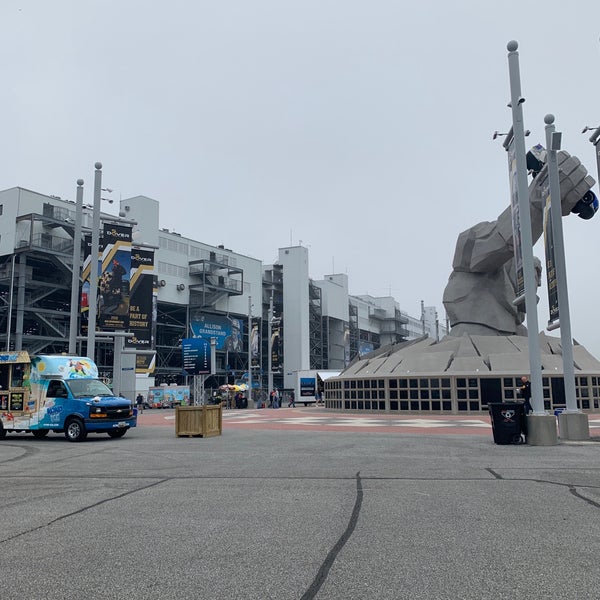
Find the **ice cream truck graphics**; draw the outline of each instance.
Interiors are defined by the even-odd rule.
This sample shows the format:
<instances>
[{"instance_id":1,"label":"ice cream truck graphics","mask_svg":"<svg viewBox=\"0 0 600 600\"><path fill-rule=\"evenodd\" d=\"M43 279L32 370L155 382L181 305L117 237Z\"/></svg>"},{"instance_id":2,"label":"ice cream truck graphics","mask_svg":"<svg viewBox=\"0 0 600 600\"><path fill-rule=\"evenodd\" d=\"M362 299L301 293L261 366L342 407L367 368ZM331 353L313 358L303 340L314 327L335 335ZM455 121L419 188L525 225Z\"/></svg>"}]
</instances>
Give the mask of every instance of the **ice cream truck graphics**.
<instances>
[{"instance_id":1,"label":"ice cream truck graphics","mask_svg":"<svg viewBox=\"0 0 600 600\"><path fill-rule=\"evenodd\" d=\"M157 386L149 387L147 400L150 408L173 408L179 405L185 406L190 404L190 386L161 385L163 386Z\"/></svg>"},{"instance_id":2,"label":"ice cream truck graphics","mask_svg":"<svg viewBox=\"0 0 600 600\"><path fill-rule=\"evenodd\" d=\"M36 437L43 437L51 431L64 433L67 440L74 442L84 441L89 433L106 433L113 438L122 437L130 427L136 427L136 415L131 401L122 397L115 397L109 387L98 379L98 368L90 358L61 355L42 355L30 357L26 351L0 352L0 439L5 437L8 432L30 432Z\"/></svg>"}]
</instances>

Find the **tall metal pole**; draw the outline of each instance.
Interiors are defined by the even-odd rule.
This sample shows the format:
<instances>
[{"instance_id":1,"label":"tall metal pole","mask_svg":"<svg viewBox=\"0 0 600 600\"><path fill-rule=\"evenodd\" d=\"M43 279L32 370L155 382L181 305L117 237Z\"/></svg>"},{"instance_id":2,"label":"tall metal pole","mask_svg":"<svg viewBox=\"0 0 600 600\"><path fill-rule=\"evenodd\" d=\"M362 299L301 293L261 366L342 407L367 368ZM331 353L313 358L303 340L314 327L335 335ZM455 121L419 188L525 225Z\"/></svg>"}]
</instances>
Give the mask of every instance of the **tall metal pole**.
<instances>
[{"instance_id":1,"label":"tall metal pole","mask_svg":"<svg viewBox=\"0 0 600 600\"><path fill-rule=\"evenodd\" d=\"M13 250L13 253L11 259L11 276L9 296L8 316L7 321L6 346L6 352L10 351L11 335L12 316L13 302L14 288L15 268L15 261L16 255Z\"/></svg>"},{"instance_id":2,"label":"tall metal pole","mask_svg":"<svg viewBox=\"0 0 600 600\"><path fill-rule=\"evenodd\" d=\"M76 204L76 211L75 226L73 240L73 254L72 277L71 301L70 314L69 349L69 354L76 354L77 350L77 329L79 308L81 253L82 223L83 199L83 179L77 179Z\"/></svg>"},{"instance_id":3,"label":"tall metal pole","mask_svg":"<svg viewBox=\"0 0 600 600\"><path fill-rule=\"evenodd\" d=\"M250 295L248 298L248 364L248 404L249 408L253 408L252 389L252 352L251 343L252 321L252 300Z\"/></svg>"},{"instance_id":4,"label":"tall metal pole","mask_svg":"<svg viewBox=\"0 0 600 600\"><path fill-rule=\"evenodd\" d=\"M211 369L210 374L215 375L217 371L216 366L216 341L217 341L215 337L211 337L210 342L210 359ZM206 404L205 403L204 393L202 399L202 404Z\"/></svg>"},{"instance_id":5,"label":"tall metal pole","mask_svg":"<svg viewBox=\"0 0 600 600\"><path fill-rule=\"evenodd\" d=\"M532 395L531 401L534 414L545 415L542 387L542 371L537 311L536 280L533 251L532 232L527 177L525 138L525 132L522 106L524 99L521 94L518 46L517 41L511 41L507 44L511 95L511 102L516 168L517 189L520 223L520 230L523 261L523 267L525 290L525 302L528 337L531 389Z\"/></svg>"},{"instance_id":6,"label":"tall metal pole","mask_svg":"<svg viewBox=\"0 0 600 600\"><path fill-rule=\"evenodd\" d=\"M272 360L272 332L273 310L273 294L271 293L269 305L268 316L268 345L267 343L268 351L268 388L267 392L269 395L273 388L273 383Z\"/></svg>"},{"instance_id":7,"label":"tall metal pole","mask_svg":"<svg viewBox=\"0 0 600 600\"><path fill-rule=\"evenodd\" d=\"M94 193L93 204L92 235L91 246L90 279L89 310L87 345L87 356L93 360L95 357L95 341L97 314L98 271L99 247L100 218L102 163L98 162L95 165Z\"/></svg>"},{"instance_id":8,"label":"tall metal pole","mask_svg":"<svg viewBox=\"0 0 600 600\"><path fill-rule=\"evenodd\" d=\"M579 412L577 407L571 329L567 283L566 266L564 251L564 242L562 222L561 199L557 152L560 148L561 133L555 132L554 116L549 114L544 117L545 124L548 173L551 202L550 208L552 232L554 247L554 260L555 264L563 362L563 368L567 411Z\"/></svg>"}]
</instances>

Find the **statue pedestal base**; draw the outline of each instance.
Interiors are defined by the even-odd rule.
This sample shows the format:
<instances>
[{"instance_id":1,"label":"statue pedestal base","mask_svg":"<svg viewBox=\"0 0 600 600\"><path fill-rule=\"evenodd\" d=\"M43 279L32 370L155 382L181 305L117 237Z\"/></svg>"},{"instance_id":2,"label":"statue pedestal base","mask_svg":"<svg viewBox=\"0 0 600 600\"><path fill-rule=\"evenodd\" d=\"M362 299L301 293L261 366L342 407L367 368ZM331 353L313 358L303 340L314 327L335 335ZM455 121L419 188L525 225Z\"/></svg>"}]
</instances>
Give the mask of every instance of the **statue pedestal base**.
<instances>
[{"instance_id":1,"label":"statue pedestal base","mask_svg":"<svg viewBox=\"0 0 600 600\"><path fill-rule=\"evenodd\" d=\"M558 421L560 437L562 440L581 441L589 439L589 428L588 415L580 412L561 412L558 417Z\"/></svg>"},{"instance_id":2,"label":"statue pedestal base","mask_svg":"<svg viewBox=\"0 0 600 600\"><path fill-rule=\"evenodd\" d=\"M558 444L558 438L556 422L554 415L530 415L527 416L527 444L534 446L549 446Z\"/></svg>"}]
</instances>

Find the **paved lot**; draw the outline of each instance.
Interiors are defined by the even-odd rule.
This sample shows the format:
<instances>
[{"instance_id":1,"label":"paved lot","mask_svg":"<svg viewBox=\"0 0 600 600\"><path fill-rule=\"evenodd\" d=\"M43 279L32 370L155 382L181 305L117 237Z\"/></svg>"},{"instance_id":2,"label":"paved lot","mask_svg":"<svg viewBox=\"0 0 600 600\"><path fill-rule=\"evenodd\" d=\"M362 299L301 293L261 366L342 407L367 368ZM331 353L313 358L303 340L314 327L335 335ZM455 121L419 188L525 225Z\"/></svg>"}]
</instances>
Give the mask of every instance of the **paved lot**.
<instances>
[{"instance_id":1,"label":"paved lot","mask_svg":"<svg viewBox=\"0 0 600 600\"><path fill-rule=\"evenodd\" d=\"M53 434L42 440L12 434L0 442L0 568L3 600L22 599L280 599L596 599L600 597L600 446L597 442L563 443L553 447L501 446L493 444L491 430L481 427L412 428L412 434L386 427L337 426L334 431L310 424L294 430L289 423L236 424L242 417L225 416L223 435L215 438L176 438L170 411L149 411L140 417L140 427L118 440L93 435L83 444L72 444ZM278 419L289 419L283 411L238 411L271 414Z\"/></svg>"},{"instance_id":2,"label":"paved lot","mask_svg":"<svg viewBox=\"0 0 600 600\"><path fill-rule=\"evenodd\" d=\"M379 413L344 413L327 411L324 407L311 406L292 409L224 410L223 415L225 429L256 429L322 431L338 432L343 431L429 434L444 433L454 435L465 435L470 434L492 436L489 416L449 415L399 415ZM140 417L140 424L145 425L160 425L172 428L174 424L175 414L173 410L146 410ZM589 420L590 437L600 437L600 416L590 415Z\"/></svg>"}]
</instances>

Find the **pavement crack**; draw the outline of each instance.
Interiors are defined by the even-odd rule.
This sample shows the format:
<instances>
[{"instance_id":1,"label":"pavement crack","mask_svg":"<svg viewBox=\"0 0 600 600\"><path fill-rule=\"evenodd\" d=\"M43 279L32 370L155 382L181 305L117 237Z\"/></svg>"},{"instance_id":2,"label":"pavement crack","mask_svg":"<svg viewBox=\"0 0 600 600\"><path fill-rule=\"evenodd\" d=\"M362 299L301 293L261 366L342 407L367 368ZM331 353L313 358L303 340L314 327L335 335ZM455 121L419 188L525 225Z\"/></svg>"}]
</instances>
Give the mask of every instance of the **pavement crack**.
<instances>
[{"instance_id":1,"label":"pavement crack","mask_svg":"<svg viewBox=\"0 0 600 600\"><path fill-rule=\"evenodd\" d=\"M303 600L310 600L314 599L325 581L332 566L339 553L351 536L354 531L361 509L363 498L363 487L359 471L356 475L356 496L354 506L347 528L330 551L323 562L312 583L300 599Z\"/></svg>"},{"instance_id":2,"label":"pavement crack","mask_svg":"<svg viewBox=\"0 0 600 600\"><path fill-rule=\"evenodd\" d=\"M600 508L600 504L584 496L579 492L575 486L570 485L569 488L570 493L574 496L584 501L590 505L596 508Z\"/></svg>"},{"instance_id":3,"label":"pavement crack","mask_svg":"<svg viewBox=\"0 0 600 600\"><path fill-rule=\"evenodd\" d=\"M62 515L43 524L18 533L12 536L0 540L0 544L8 542L33 532L41 530L53 524L70 517L79 514L108 502L125 497L132 494L148 489L165 482L169 478L165 478L137 488L104 499L66 514Z\"/></svg>"},{"instance_id":4,"label":"pavement crack","mask_svg":"<svg viewBox=\"0 0 600 600\"><path fill-rule=\"evenodd\" d=\"M486 471L493 475L495 479L502 480L504 479L501 475L492 469L490 468L485 468Z\"/></svg>"},{"instance_id":5,"label":"pavement crack","mask_svg":"<svg viewBox=\"0 0 600 600\"><path fill-rule=\"evenodd\" d=\"M17 448L23 451L23 453L17 456L12 457L0 460L0 466L11 462L19 461L32 456L40 452L39 448L31 446L24 446L2 442L2 447L8 447Z\"/></svg>"}]
</instances>

